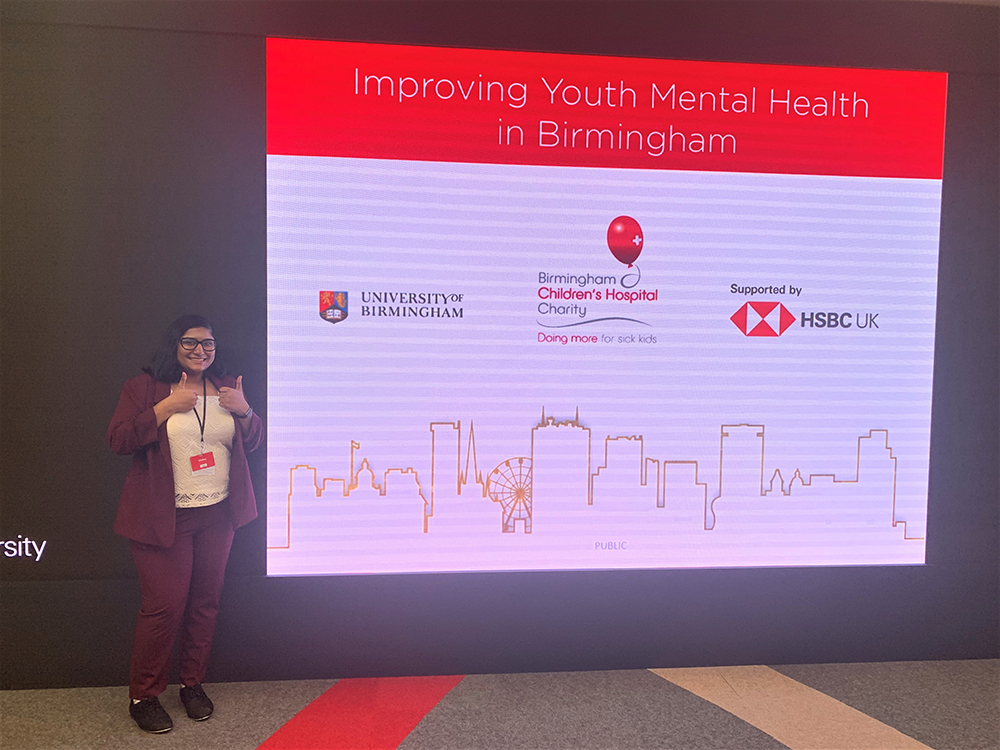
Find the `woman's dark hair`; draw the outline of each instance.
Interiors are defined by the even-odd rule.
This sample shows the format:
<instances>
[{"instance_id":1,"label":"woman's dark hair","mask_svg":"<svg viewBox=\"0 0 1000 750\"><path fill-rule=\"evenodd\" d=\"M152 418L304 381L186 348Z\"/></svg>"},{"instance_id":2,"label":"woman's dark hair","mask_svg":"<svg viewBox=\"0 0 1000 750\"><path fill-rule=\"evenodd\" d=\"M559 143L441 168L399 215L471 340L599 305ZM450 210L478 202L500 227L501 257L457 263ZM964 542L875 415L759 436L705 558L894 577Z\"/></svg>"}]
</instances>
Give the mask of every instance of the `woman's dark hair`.
<instances>
[{"instance_id":1,"label":"woman's dark hair","mask_svg":"<svg viewBox=\"0 0 1000 750\"><path fill-rule=\"evenodd\" d=\"M180 380L182 369L177 358L177 350L180 340L186 331L192 328L203 327L214 332L214 328L210 321L200 315L184 315L175 320L164 333L161 345L154 356L150 367L143 368L143 371L151 375L158 381L170 383L174 383ZM227 374L226 369L219 356L218 347L215 352L215 359L206 372L211 376L219 378Z\"/></svg>"}]
</instances>

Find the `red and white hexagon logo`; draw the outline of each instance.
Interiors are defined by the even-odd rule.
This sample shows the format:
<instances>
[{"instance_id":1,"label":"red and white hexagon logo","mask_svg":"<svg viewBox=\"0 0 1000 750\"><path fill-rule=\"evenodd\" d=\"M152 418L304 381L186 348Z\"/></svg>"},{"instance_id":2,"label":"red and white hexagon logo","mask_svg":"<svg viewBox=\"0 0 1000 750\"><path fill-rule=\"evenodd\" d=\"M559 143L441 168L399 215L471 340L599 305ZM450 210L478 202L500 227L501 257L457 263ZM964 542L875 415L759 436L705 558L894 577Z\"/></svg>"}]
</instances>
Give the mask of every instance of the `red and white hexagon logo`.
<instances>
[{"instance_id":1,"label":"red and white hexagon logo","mask_svg":"<svg viewBox=\"0 0 1000 750\"><path fill-rule=\"evenodd\" d=\"M795 320L795 316L779 302L765 302L753 301L745 303L730 319L745 336L761 336L776 337L782 335Z\"/></svg>"}]
</instances>

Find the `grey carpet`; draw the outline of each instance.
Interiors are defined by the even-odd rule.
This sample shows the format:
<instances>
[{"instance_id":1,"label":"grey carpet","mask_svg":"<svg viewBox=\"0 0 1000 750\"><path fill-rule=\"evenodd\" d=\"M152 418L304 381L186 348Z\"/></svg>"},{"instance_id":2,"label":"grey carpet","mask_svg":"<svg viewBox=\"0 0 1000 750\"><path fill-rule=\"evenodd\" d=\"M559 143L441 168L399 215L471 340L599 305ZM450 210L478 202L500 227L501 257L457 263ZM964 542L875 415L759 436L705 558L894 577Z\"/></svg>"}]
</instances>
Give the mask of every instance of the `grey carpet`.
<instances>
[{"instance_id":1,"label":"grey carpet","mask_svg":"<svg viewBox=\"0 0 1000 750\"><path fill-rule=\"evenodd\" d=\"M577 749L768 750L786 747L780 743L717 707L644 670L626 671L467 676L416 728L401 746L406 750ZM186 719L174 685L160 698L175 720L175 729L166 735L147 735L137 729L127 714L127 691L124 687L56 690L0 691L0 747L4 750L74 750L150 748L177 750L253 750L290 718L334 683L335 679L306 681L214 684L206 687L218 706L214 718L199 724ZM862 711L937 750L1000 750L1000 660L983 661L781 666L774 669Z\"/></svg>"},{"instance_id":2,"label":"grey carpet","mask_svg":"<svg viewBox=\"0 0 1000 750\"><path fill-rule=\"evenodd\" d=\"M576 750L661 748L667 750L781 750L785 745L714 705L645 670L468 676L437 705L402 743L399 750L540 750L557 749Z\"/></svg>"},{"instance_id":3,"label":"grey carpet","mask_svg":"<svg viewBox=\"0 0 1000 750\"><path fill-rule=\"evenodd\" d=\"M1000 746L1000 660L971 661L899 662L887 663L776 666L775 670L830 696L938 750L998 750Z\"/></svg>"},{"instance_id":4,"label":"grey carpet","mask_svg":"<svg viewBox=\"0 0 1000 750\"><path fill-rule=\"evenodd\" d=\"M178 696L178 686L173 685L159 698L174 720L174 729L163 735L147 734L138 729L128 714L128 691L125 687L8 691L0 691L0 748L7 750L125 750L148 748L170 750L253 750L306 705L334 684L335 680L206 684L206 691L217 707L213 718L196 723L187 718Z\"/></svg>"}]
</instances>

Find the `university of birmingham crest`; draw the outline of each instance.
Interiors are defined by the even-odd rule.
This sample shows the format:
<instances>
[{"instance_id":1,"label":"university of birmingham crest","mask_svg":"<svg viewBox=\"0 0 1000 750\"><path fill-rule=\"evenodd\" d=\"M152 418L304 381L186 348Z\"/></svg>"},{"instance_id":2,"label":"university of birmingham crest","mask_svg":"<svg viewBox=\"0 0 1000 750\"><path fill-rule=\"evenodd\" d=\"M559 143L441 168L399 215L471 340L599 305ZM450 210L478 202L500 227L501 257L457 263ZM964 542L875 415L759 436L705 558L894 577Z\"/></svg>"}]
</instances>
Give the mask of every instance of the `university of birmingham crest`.
<instances>
[{"instance_id":1,"label":"university of birmingham crest","mask_svg":"<svg viewBox=\"0 0 1000 750\"><path fill-rule=\"evenodd\" d=\"M319 291L319 314L322 319L334 324L344 321L348 316L348 293L344 291Z\"/></svg>"}]
</instances>

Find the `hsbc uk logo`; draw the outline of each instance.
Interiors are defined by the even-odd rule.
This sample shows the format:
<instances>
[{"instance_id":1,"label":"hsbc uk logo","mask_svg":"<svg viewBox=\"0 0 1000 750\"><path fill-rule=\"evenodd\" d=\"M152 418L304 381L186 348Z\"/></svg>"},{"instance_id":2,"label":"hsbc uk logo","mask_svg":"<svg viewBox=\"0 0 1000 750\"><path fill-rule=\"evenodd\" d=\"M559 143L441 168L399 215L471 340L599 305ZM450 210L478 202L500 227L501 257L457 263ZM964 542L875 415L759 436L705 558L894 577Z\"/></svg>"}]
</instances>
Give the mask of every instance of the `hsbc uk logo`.
<instances>
[{"instance_id":1,"label":"hsbc uk logo","mask_svg":"<svg viewBox=\"0 0 1000 750\"><path fill-rule=\"evenodd\" d=\"M782 304L778 302L751 301L746 303L729 318L745 336L756 336L777 337L784 333L796 320L795 316Z\"/></svg>"},{"instance_id":2,"label":"hsbc uk logo","mask_svg":"<svg viewBox=\"0 0 1000 750\"><path fill-rule=\"evenodd\" d=\"M729 318L745 336L764 337L776 337L781 335L796 321L796 317L782 303L750 301L746 303ZM802 328L834 330L839 329L870 330L879 329L878 313L868 312L862 313L840 312L802 312L800 322Z\"/></svg>"}]
</instances>

